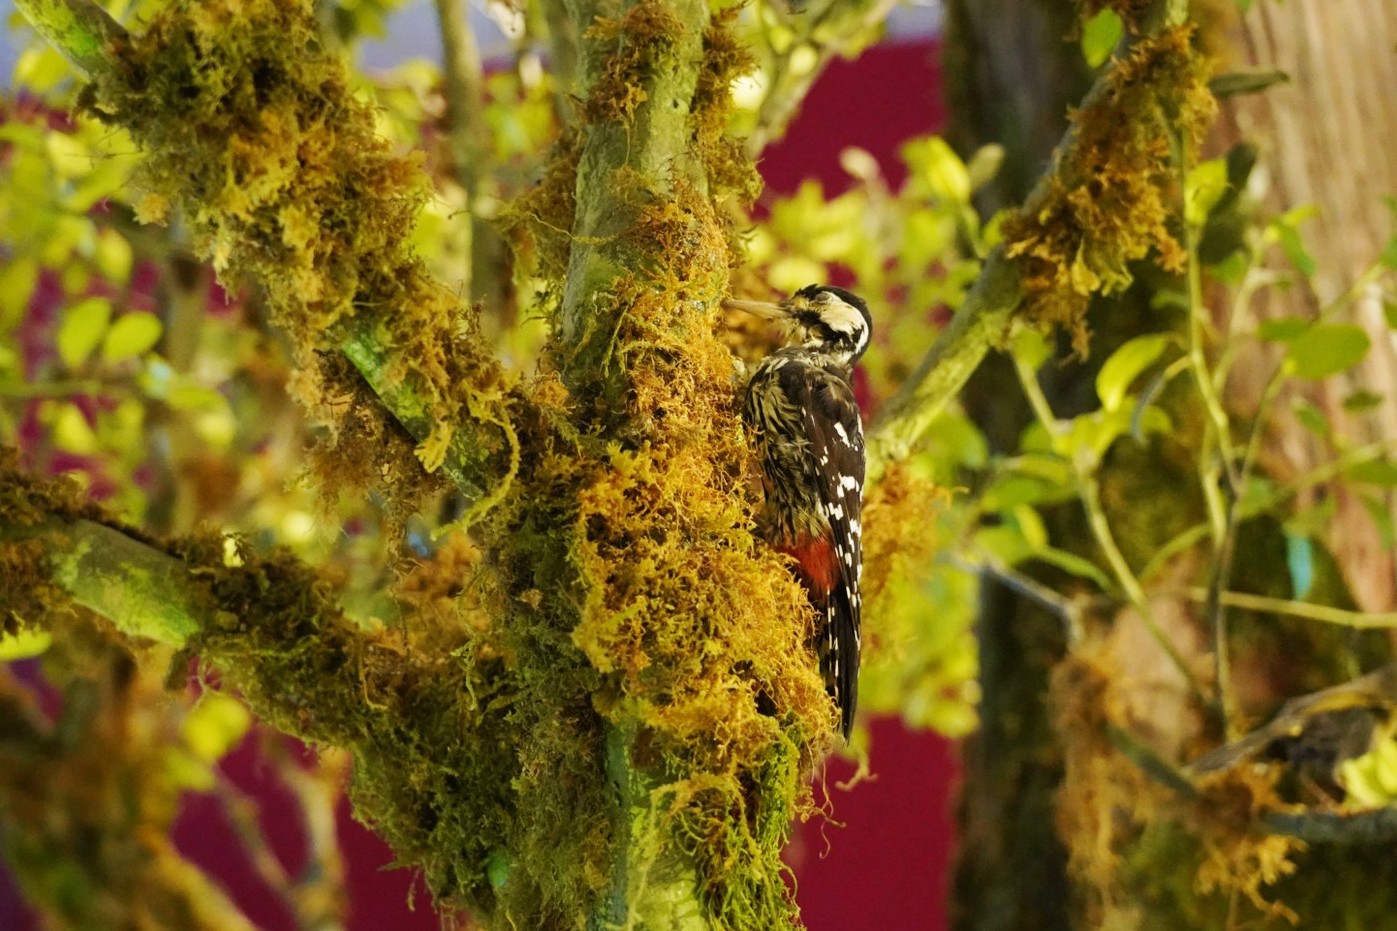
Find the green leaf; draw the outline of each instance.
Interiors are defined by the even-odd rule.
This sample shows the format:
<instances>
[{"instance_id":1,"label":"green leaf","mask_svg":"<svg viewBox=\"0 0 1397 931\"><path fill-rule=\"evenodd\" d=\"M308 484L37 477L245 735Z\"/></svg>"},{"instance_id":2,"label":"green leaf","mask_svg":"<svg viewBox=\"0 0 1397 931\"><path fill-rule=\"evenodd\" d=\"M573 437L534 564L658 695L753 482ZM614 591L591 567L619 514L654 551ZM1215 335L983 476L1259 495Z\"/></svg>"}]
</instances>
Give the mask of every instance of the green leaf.
<instances>
[{"instance_id":1,"label":"green leaf","mask_svg":"<svg viewBox=\"0 0 1397 931\"><path fill-rule=\"evenodd\" d=\"M1262 321L1257 328L1257 336L1264 340L1274 342L1289 342L1303 335L1311 326L1311 322L1298 318L1287 317Z\"/></svg>"},{"instance_id":2,"label":"green leaf","mask_svg":"<svg viewBox=\"0 0 1397 931\"><path fill-rule=\"evenodd\" d=\"M1035 328L1024 327L1012 337L1011 348L1012 354L1036 372L1052 355L1052 345L1044 334Z\"/></svg>"},{"instance_id":3,"label":"green leaf","mask_svg":"<svg viewBox=\"0 0 1397 931\"><path fill-rule=\"evenodd\" d=\"M1298 228L1299 224L1313 215L1313 211L1303 207L1289 211L1275 222L1271 228L1274 232L1278 241L1291 264L1307 278L1313 276L1317 267L1316 263L1305 247Z\"/></svg>"},{"instance_id":4,"label":"green leaf","mask_svg":"<svg viewBox=\"0 0 1397 931\"><path fill-rule=\"evenodd\" d=\"M1061 490L1036 477L1009 473L998 478L981 496L980 504L983 509L990 512L1010 509L1020 505L1048 502L1063 498Z\"/></svg>"},{"instance_id":5,"label":"green leaf","mask_svg":"<svg viewBox=\"0 0 1397 931\"><path fill-rule=\"evenodd\" d=\"M57 348L60 358L69 369L79 369L101 341L107 330L112 313L111 302L104 298L92 297L81 301L69 307L65 312L57 336Z\"/></svg>"},{"instance_id":6,"label":"green leaf","mask_svg":"<svg viewBox=\"0 0 1397 931\"><path fill-rule=\"evenodd\" d=\"M1042 518L1034 508L1023 503L1013 508L1011 512L1012 518L1030 549L1036 552L1048 546L1048 532Z\"/></svg>"},{"instance_id":7,"label":"green leaf","mask_svg":"<svg viewBox=\"0 0 1397 931\"><path fill-rule=\"evenodd\" d=\"M1389 328L1393 329L1397 329L1397 304L1390 301L1384 301L1383 306L1384 317Z\"/></svg>"},{"instance_id":8,"label":"green leaf","mask_svg":"<svg viewBox=\"0 0 1397 931\"><path fill-rule=\"evenodd\" d=\"M1338 768L1338 778L1345 791L1347 806L1370 809L1384 808L1397 799L1397 744L1388 738L1377 745L1374 749L1360 756L1340 761Z\"/></svg>"},{"instance_id":9,"label":"green leaf","mask_svg":"<svg viewBox=\"0 0 1397 931\"><path fill-rule=\"evenodd\" d=\"M974 543L977 548L989 554L1002 564L1011 566L1015 565L1032 554L1032 550L1028 543L1016 527L1007 525L980 528L974 535Z\"/></svg>"},{"instance_id":10,"label":"green leaf","mask_svg":"<svg viewBox=\"0 0 1397 931\"><path fill-rule=\"evenodd\" d=\"M125 285L129 279L133 263L133 250L127 239L114 229L104 228L100 230L96 248L95 260L99 270L104 277L114 284Z\"/></svg>"},{"instance_id":11,"label":"green leaf","mask_svg":"<svg viewBox=\"0 0 1397 931\"><path fill-rule=\"evenodd\" d=\"M990 144L979 147L966 167L972 191L977 191L992 180L998 173L1006 156L1006 148L997 144Z\"/></svg>"},{"instance_id":12,"label":"green leaf","mask_svg":"<svg viewBox=\"0 0 1397 931\"><path fill-rule=\"evenodd\" d=\"M1114 352L1102 366L1096 378L1096 390L1103 407L1110 412L1121 407L1134 380L1158 359L1174 339L1171 334L1152 334L1131 339Z\"/></svg>"},{"instance_id":13,"label":"green leaf","mask_svg":"<svg viewBox=\"0 0 1397 931\"><path fill-rule=\"evenodd\" d=\"M937 136L926 139L922 155L924 159L920 167L923 179L927 182L932 193L940 198L958 203L968 202L972 190L970 176L966 166L946 142Z\"/></svg>"},{"instance_id":14,"label":"green leaf","mask_svg":"<svg viewBox=\"0 0 1397 931\"><path fill-rule=\"evenodd\" d=\"M97 451L99 444L95 433L82 411L72 403L60 403L57 414L53 421L51 437L56 446L65 451L80 455L90 455Z\"/></svg>"},{"instance_id":15,"label":"green leaf","mask_svg":"<svg viewBox=\"0 0 1397 931\"><path fill-rule=\"evenodd\" d=\"M1397 464L1387 460L1375 460L1373 461L1354 463L1344 469L1344 475L1351 481L1388 487L1397 487Z\"/></svg>"},{"instance_id":16,"label":"green leaf","mask_svg":"<svg viewBox=\"0 0 1397 931\"><path fill-rule=\"evenodd\" d=\"M115 362L141 355L155 346L161 336L162 324L155 315L145 312L130 312L117 319L108 332L102 348L103 358L108 362Z\"/></svg>"},{"instance_id":17,"label":"green leaf","mask_svg":"<svg viewBox=\"0 0 1397 931\"><path fill-rule=\"evenodd\" d=\"M22 319L39 280L39 266L36 258L32 256L17 256L0 267L0 331L6 331L12 328Z\"/></svg>"},{"instance_id":18,"label":"green leaf","mask_svg":"<svg viewBox=\"0 0 1397 931\"><path fill-rule=\"evenodd\" d=\"M0 663L27 659L43 654L51 646L52 638L48 631L34 630L22 630L12 635L0 634Z\"/></svg>"},{"instance_id":19,"label":"green leaf","mask_svg":"<svg viewBox=\"0 0 1397 931\"><path fill-rule=\"evenodd\" d=\"M1209 88L1215 97L1224 98L1261 92L1273 86L1291 81L1289 74L1278 69L1250 68L1217 75L1209 80Z\"/></svg>"},{"instance_id":20,"label":"green leaf","mask_svg":"<svg viewBox=\"0 0 1397 931\"><path fill-rule=\"evenodd\" d=\"M1390 551L1397 547L1397 527L1394 523L1393 516L1385 497L1370 495L1360 495L1360 499L1379 532L1381 544L1384 550Z\"/></svg>"},{"instance_id":21,"label":"green leaf","mask_svg":"<svg viewBox=\"0 0 1397 931\"><path fill-rule=\"evenodd\" d=\"M238 744L251 726L251 714L240 701L221 692L207 689L185 718L182 727L185 745L194 758L206 764L217 762Z\"/></svg>"},{"instance_id":22,"label":"green leaf","mask_svg":"<svg viewBox=\"0 0 1397 931\"><path fill-rule=\"evenodd\" d=\"M194 412L224 411L228 409L228 400L217 390L200 385L188 383L181 383L170 388L165 397L166 403L173 409Z\"/></svg>"},{"instance_id":23,"label":"green leaf","mask_svg":"<svg viewBox=\"0 0 1397 931\"><path fill-rule=\"evenodd\" d=\"M1289 356L1294 362L1296 376L1309 379L1321 379L1350 369L1364 358L1371 345L1369 336L1360 326L1353 324L1318 324L1309 328L1302 339L1295 339L1290 342Z\"/></svg>"},{"instance_id":24,"label":"green leaf","mask_svg":"<svg viewBox=\"0 0 1397 931\"><path fill-rule=\"evenodd\" d=\"M1109 8L1105 8L1092 17L1083 25L1081 46L1084 57L1090 67L1097 68L1107 60L1119 43L1124 33L1123 23L1119 15Z\"/></svg>"},{"instance_id":25,"label":"green leaf","mask_svg":"<svg viewBox=\"0 0 1397 931\"><path fill-rule=\"evenodd\" d=\"M1113 587L1112 581L1098 566L1086 559L1069 552L1053 547L1047 547L1033 553L1034 557L1076 576L1090 580L1102 591L1111 591Z\"/></svg>"},{"instance_id":26,"label":"green leaf","mask_svg":"<svg viewBox=\"0 0 1397 931\"><path fill-rule=\"evenodd\" d=\"M1287 564L1292 584L1293 597L1298 600L1304 600L1311 591L1314 581L1314 543L1307 537L1287 533L1286 539Z\"/></svg>"},{"instance_id":27,"label":"green leaf","mask_svg":"<svg viewBox=\"0 0 1397 931\"><path fill-rule=\"evenodd\" d=\"M1219 158L1206 161L1196 166L1188 173L1185 197L1185 220L1194 227L1201 227L1205 224L1212 209L1229 189L1227 164L1225 159Z\"/></svg>"},{"instance_id":28,"label":"green leaf","mask_svg":"<svg viewBox=\"0 0 1397 931\"><path fill-rule=\"evenodd\" d=\"M214 789L216 782L215 774L209 765L198 760L186 750L177 746L170 746L166 750L163 760L166 778L173 787L196 792L208 792Z\"/></svg>"},{"instance_id":29,"label":"green leaf","mask_svg":"<svg viewBox=\"0 0 1397 931\"><path fill-rule=\"evenodd\" d=\"M1302 426L1313 435L1321 439L1327 438L1331 432L1331 425L1328 417L1316 406L1306 401L1297 401L1293 406L1294 413Z\"/></svg>"},{"instance_id":30,"label":"green leaf","mask_svg":"<svg viewBox=\"0 0 1397 931\"><path fill-rule=\"evenodd\" d=\"M64 57L46 44L38 44L30 47L21 53L16 61L13 74L15 85L22 86L42 97L65 79L72 75L72 68Z\"/></svg>"},{"instance_id":31,"label":"green leaf","mask_svg":"<svg viewBox=\"0 0 1397 931\"><path fill-rule=\"evenodd\" d=\"M1347 396L1342 403L1343 408L1350 413L1365 413L1380 407L1384 400L1384 396L1366 389L1360 389Z\"/></svg>"}]
</instances>

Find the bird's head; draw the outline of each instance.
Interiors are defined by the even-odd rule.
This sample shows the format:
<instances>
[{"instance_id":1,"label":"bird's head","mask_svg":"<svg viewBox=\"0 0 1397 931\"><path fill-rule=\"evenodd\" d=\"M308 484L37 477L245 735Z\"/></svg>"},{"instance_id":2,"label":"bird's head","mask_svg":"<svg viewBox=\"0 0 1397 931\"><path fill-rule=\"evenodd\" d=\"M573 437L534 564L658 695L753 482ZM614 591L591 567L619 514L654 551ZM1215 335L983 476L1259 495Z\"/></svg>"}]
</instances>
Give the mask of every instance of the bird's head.
<instances>
[{"instance_id":1,"label":"bird's head","mask_svg":"<svg viewBox=\"0 0 1397 931\"><path fill-rule=\"evenodd\" d=\"M780 303L737 300L728 299L723 302L725 308L740 310L785 323L792 329L792 341L813 351L830 356L844 365L851 365L867 350L871 336L871 316L865 301L845 289L826 285L808 285Z\"/></svg>"}]
</instances>

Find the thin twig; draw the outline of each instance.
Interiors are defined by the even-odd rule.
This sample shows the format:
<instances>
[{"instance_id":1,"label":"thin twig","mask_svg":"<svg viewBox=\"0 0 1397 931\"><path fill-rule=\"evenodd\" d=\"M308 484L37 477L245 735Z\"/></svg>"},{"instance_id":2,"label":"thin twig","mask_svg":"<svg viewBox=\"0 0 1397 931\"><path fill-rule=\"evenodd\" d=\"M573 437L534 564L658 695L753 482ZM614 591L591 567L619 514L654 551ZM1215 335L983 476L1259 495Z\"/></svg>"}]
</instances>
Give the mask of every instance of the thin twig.
<instances>
[{"instance_id":1,"label":"thin twig","mask_svg":"<svg viewBox=\"0 0 1397 931\"><path fill-rule=\"evenodd\" d=\"M1027 575L992 559L977 562L956 558L948 560L949 564L965 572L986 574L1023 597L1035 602L1062 620L1069 645L1079 643L1083 638L1083 624L1081 607L1077 601L1067 597Z\"/></svg>"},{"instance_id":2,"label":"thin twig","mask_svg":"<svg viewBox=\"0 0 1397 931\"><path fill-rule=\"evenodd\" d=\"M1367 612L1344 609L1331 606L1233 591L1222 591L1217 596L1221 603L1230 607L1295 617L1355 629L1384 629L1397 628L1397 612ZM1196 602L1206 603L1211 595L1208 589L1192 587L1180 590L1162 590L1161 594L1177 594Z\"/></svg>"},{"instance_id":3,"label":"thin twig","mask_svg":"<svg viewBox=\"0 0 1397 931\"><path fill-rule=\"evenodd\" d=\"M1209 419L1199 457L1201 486L1208 512L1215 547L1204 611L1212 641L1215 684L1214 713L1229 740L1232 736L1232 704L1230 680L1230 647L1226 609L1219 596L1229 583L1235 548L1238 503L1244 486L1245 470L1236 460L1231 422L1222 403L1219 388L1209 364L1204 344L1204 303L1202 288L1202 271L1198 251L1200 228L1187 219L1187 205L1181 202L1187 259L1187 310L1189 335L1187 360ZM1176 138L1175 149L1179 164L1181 197L1187 198L1190 164L1188 146ZM1218 455L1212 456L1210 441L1216 442ZM1219 487L1222 474L1226 476L1226 490Z\"/></svg>"}]
</instances>

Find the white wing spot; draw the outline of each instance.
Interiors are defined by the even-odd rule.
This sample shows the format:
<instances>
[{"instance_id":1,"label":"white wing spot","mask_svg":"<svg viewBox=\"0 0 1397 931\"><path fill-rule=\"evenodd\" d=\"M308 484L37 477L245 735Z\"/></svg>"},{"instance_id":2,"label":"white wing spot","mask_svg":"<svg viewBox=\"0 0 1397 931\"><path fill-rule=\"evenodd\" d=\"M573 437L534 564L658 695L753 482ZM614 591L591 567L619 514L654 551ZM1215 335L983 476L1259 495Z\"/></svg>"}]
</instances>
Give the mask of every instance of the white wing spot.
<instances>
[{"instance_id":1,"label":"white wing spot","mask_svg":"<svg viewBox=\"0 0 1397 931\"><path fill-rule=\"evenodd\" d=\"M838 422L834 422L834 430L844 442L848 446L850 442L849 437L842 423Z\"/></svg>"},{"instance_id":2,"label":"white wing spot","mask_svg":"<svg viewBox=\"0 0 1397 931\"><path fill-rule=\"evenodd\" d=\"M841 477L841 486L850 490L856 490L860 488L860 482L855 476L849 475L845 475Z\"/></svg>"}]
</instances>

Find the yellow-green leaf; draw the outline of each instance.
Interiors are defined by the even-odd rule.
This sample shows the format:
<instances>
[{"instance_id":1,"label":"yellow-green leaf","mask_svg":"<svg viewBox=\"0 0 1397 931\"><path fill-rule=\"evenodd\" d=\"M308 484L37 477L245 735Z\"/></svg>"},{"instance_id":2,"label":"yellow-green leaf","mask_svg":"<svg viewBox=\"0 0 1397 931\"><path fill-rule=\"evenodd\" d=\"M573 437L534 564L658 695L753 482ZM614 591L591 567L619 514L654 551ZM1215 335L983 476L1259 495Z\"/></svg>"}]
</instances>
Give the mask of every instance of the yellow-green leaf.
<instances>
[{"instance_id":1,"label":"yellow-green leaf","mask_svg":"<svg viewBox=\"0 0 1397 931\"><path fill-rule=\"evenodd\" d=\"M971 180L966 166L946 142L937 136L927 140L925 152L924 175L933 193L947 200L959 203L967 201L971 193Z\"/></svg>"},{"instance_id":2,"label":"yellow-green leaf","mask_svg":"<svg viewBox=\"0 0 1397 931\"><path fill-rule=\"evenodd\" d=\"M75 369L81 366L106 334L112 313L111 303L105 298L93 297L77 302L65 311L57 336L57 347L60 358L68 368Z\"/></svg>"},{"instance_id":3,"label":"yellow-green leaf","mask_svg":"<svg viewBox=\"0 0 1397 931\"><path fill-rule=\"evenodd\" d=\"M0 269L0 330L8 330L17 324L24 314L38 282L39 270L37 259L32 256L18 256L5 263Z\"/></svg>"},{"instance_id":4,"label":"yellow-green leaf","mask_svg":"<svg viewBox=\"0 0 1397 931\"><path fill-rule=\"evenodd\" d=\"M162 330L161 322L155 315L144 312L131 312L118 318L107 333L102 350L103 358L110 363L137 356L150 350L159 340Z\"/></svg>"},{"instance_id":5,"label":"yellow-green leaf","mask_svg":"<svg viewBox=\"0 0 1397 931\"><path fill-rule=\"evenodd\" d=\"M1123 23L1119 15L1109 8L1105 8L1084 23L1082 31L1081 46L1084 57L1090 67L1095 68L1103 64L1110 56L1119 43L1124 31Z\"/></svg>"},{"instance_id":6,"label":"yellow-green leaf","mask_svg":"<svg viewBox=\"0 0 1397 931\"><path fill-rule=\"evenodd\" d=\"M61 403L52 428L52 438L56 446L65 451L80 455L89 455L96 452L99 445L96 435L83 412L72 403Z\"/></svg>"},{"instance_id":7,"label":"yellow-green leaf","mask_svg":"<svg viewBox=\"0 0 1397 931\"><path fill-rule=\"evenodd\" d=\"M234 698L218 691L206 690L185 718L182 729L185 743L191 755L201 762L210 764L219 760L237 745L249 729L252 721L251 714L241 702Z\"/></svg>"},{"instance_id":8,"label":"yellow-green leaf","mask_svg":"<svg viewBox=\"0 0 1397 931\"><path fill-rule=\"evenodd\" d=\"M115 284L124 285L128 281L133 263L133 250L127 239L115 230L110 228L102 228L99 233L95 257L96 264L102 275Z\"/></svg>"},{"instance_id":9,"label":"yellow-green leaf","mask_svg":"<svg viewBox=\"0 0 1397 931\"><path fill-rule=\"evenodd\" d=\"M1096 388L1103 407L1110 412L1121 407L1135 379L1158 359L1173 340L1170 334L1152 334L1131 339L1114 352L1103 365L1096 378Z\"/></svg>"},{"instance_id":10,"label":"yellow-green leaf","mask_svg":"<svg viewBox=\"0 0 1397 931\"><path fill-rule=\"evenodd\" d=\"M1289 345L1289 356L1294 362L1296 375L1303 378L1320 379L1348 370L1363 359L1371 345L1369 336L1360 326L1353 324L1319 324L1309 328L1302 338L1292 340Z\"/></svg>"},{"instance_id":11,"label":"yellow-green leaf","mask_svg":"<svg viewBox=\"0 0 1397 931\"><path fill-rule=\"evenodd\" d=\"M1200 227L1207 221L1210 212L1227 191L1229 183L1226 160L1220 158L1206 161L1193 167L1188 173L1185 195L1185 219L1191 226Z\"/></svg>"}]
</instances>

